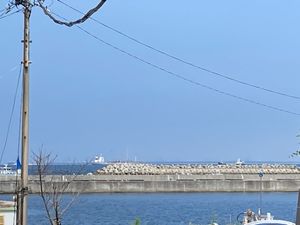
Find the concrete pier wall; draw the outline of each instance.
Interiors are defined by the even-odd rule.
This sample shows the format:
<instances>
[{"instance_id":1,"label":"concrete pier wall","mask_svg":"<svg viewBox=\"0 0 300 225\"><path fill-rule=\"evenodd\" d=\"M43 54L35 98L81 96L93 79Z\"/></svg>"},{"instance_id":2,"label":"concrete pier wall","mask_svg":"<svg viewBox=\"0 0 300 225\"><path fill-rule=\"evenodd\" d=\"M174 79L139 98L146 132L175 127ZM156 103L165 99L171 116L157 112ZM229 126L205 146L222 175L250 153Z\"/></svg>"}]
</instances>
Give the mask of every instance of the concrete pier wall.
<instances>
[{"instance_id":1,"label":"concrete pier wall","mask_svg":"<svg viewBox=\"0 0 300 225\"><path fill-rule=\"evenodd\" d=\"M133 192L255 192L260 191L261 183L263 192L289 192L298 191L300 187L300 174L279 174L265 175L262 179L262 184L258 175L248 174L226 174L220 175L97 175L65 176L49 176L45 177L45 186L50 187L52 182L62 185L68 182L71 182L66 192L95 193L115 193L122 192L126 193ZM0 193L14 193L16 185L15 186L16 177L0 176ZM38 177L34 176L30 176L29 181L29 191L32 193L39 193L39 186Z\"/></svg>"}]
</instances>

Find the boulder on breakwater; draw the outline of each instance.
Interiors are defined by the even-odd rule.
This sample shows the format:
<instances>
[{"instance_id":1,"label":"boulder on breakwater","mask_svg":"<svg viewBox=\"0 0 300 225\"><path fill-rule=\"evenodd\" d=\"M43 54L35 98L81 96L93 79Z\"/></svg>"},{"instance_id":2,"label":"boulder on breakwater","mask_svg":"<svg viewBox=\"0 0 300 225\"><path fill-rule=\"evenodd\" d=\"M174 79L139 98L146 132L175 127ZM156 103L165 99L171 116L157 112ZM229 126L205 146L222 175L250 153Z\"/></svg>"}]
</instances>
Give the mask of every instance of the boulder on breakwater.
<instances>
[{"instance_id":1,"label":"boulder on breakwater","mask_svg":"<svg viewBox=\"0 0 300 225\"><path fill-rule=\"evenodd\" d=\"M106 166L101 169L97 170L95 174L104 175L177 175L175 174L184 175L191 175L214 174L257 174L261 172L265 174L300 174L300 168L294 165L276 164L263 164L259 165L257 164L245 165L227 164L223 165L203 164L159 164L137 163L114 163Z\"/></svg>"}]
</instances>

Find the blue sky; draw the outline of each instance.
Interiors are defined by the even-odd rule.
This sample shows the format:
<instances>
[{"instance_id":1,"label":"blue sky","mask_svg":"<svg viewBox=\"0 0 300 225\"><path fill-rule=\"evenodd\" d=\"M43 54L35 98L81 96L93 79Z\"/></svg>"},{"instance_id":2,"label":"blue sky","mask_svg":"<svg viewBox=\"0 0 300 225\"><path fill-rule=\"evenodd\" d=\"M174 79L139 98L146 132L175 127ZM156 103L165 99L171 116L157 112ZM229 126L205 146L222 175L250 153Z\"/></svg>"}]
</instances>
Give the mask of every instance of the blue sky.
<instances>
[{"instance_id":1,"label":"blue sky","mask_svg":"<svg viewBox=\"0 0 300 225\"><path fill-rule=\"evenodd\" d=\"M246 161L289 161L289 155L298 148L297 135L300 129L300 116L292 115L252 104L211 91L177 78L143 63L101 43L75 27L69 28L55 24L38 9L34 7L31 18L31 45L30 142L30 151L35 152L43 145L45 150L58 156L58 161L80 161L89 159L95 155L102 153L107 160L123 160L136 158L143 161L233 161L240 158ZM118 1L108 1L94 18L159 49L198 65L265 88L300 96L299 86L300 26L299 1L239 1L235 0L221 1L205 1L193 0L185 4L178 1ZM98 37L128 52L166 69L192 80L238 96L291 111L300 113L300 100L285 97L269 93L239 84L196 69L156 53L129 40L91 21L87 21L82 27ZM3 147L18 74L17 66L22 59L22 44L23 14L19 13L0 20L1 35L0 50L1 65L0 70L0 147ZM8 142L3 161L12 161L17 157L18 109L16 110ZM76 13L54 0L50 10L69 19L80 17ZM79 1L63 1L84 11L97 3L92 0L88 5ZM6 1L0 1L0 9L5 7Z\"/></svg>"}]
</instances>

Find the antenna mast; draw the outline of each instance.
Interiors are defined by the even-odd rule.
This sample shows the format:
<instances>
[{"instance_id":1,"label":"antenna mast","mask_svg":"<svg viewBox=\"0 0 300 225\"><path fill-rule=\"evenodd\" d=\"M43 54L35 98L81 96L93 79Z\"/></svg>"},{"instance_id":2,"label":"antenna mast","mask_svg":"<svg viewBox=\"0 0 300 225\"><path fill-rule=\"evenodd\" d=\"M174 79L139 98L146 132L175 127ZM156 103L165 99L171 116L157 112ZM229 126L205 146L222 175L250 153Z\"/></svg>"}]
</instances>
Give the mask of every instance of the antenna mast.
<instances>
[{"instance_id":1,"label":"antenna mast","mask_svg":"<svg viewBox=\"0 0 300 225\"><path fill-rule=\"evenodd\" d=\"M259 218L261 216L262 204L262 193L263 189L262 182L263 174L264 176L263 170L261 170L258 175L259 175L260 179L260 191L259 206L258 214Z\"/></svg>"}]
</instances>

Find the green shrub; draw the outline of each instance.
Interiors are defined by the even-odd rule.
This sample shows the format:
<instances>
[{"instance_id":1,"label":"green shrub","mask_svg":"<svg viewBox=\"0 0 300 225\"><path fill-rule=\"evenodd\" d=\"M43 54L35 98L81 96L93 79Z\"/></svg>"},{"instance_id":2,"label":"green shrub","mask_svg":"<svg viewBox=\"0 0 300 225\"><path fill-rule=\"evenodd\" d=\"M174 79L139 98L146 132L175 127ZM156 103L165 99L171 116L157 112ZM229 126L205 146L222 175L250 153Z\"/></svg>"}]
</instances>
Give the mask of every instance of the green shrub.
<instances>
[{"instance_id":1,"label":"green shrub","mask_svg":"<svg viewBox=\"0 0 300 225\"><path fill-rule=\"evenodd\" d=\"M132 225L141 225L141 220L138 218L136 218L134 222L133 221Z\"/></svg>"}]
</instances>

